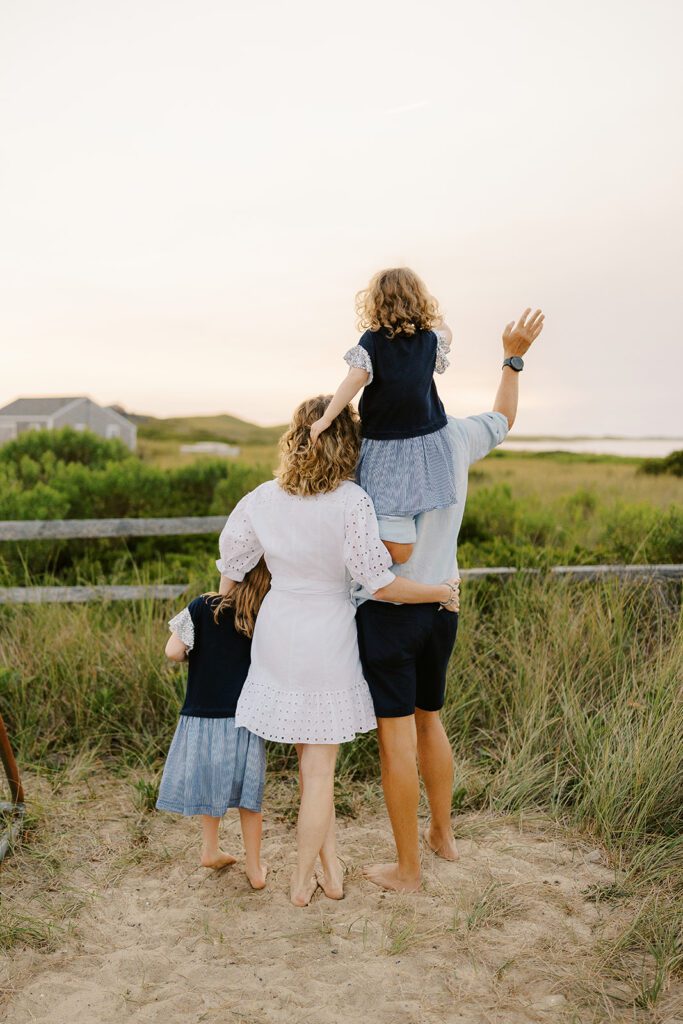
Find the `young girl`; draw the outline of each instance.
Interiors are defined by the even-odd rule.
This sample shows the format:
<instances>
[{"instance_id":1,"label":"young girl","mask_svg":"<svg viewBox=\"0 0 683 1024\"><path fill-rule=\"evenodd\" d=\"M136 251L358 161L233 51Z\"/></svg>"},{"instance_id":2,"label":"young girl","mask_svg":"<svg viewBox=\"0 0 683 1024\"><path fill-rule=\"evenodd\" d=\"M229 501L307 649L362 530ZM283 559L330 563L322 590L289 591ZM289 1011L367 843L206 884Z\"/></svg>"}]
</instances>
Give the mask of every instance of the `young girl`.
<instances>
[{"instance_id":1,"label":"young girl","mask_svg":"<svg viewBox=\"0 0 683 1024\"><path fill-rule=\"evenodd\" d=\"M250 666L251 639L257 614L270 585L270 575L262 558L228 596L206 594L196 598L168 623L172 632L164 653L175 662L189 661L186 697L164 769L156 808L186 815L201 815L203 835L200 865L217 870L235 862L236 858L220 850L218 836L220 820L228 808L238 807L246 857L246 873L252 887L259 890L265 886L267 866L260 861L262 824L261 805L265 774L265 745L263 739L234 724L235 709Z\"/></svg>"},{"instance_id":2,"label":"young girl","mask_svg":"<svg viewBox=\"0 0 683 1024\"><path fill-rule=\"evenodd\" d=\"M438 304L417 275L407 267L379 271L357 298L358 328L366 330L358 342L344 357L350 368L324 414L311 428L311 437L314 442L358 392L364 388L359 405L363 439L357 473L358 484L371 496L378 517L381 537L396 563L409 559L416 538L415 517L422 512L455 504L454 462L446 415L433 378L434 373L443 373L449 365L447 357L452 336L439 311Z\"/></svg>"}]
</instances>

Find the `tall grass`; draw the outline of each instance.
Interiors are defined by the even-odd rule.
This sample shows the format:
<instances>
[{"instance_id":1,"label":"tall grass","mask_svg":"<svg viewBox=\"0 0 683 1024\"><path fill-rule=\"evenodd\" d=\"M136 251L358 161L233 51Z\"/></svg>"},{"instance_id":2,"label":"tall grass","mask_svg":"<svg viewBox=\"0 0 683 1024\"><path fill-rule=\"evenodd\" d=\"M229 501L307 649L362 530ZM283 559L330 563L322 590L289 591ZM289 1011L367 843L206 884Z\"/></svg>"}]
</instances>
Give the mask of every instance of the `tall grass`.
<instances>
[{"instance_id":1,"label":"tall grass","mask_svg":"<svg viewBox=\"0 0 683 1024\"><path fill-rule=\"evenodd\" d=\"M654 1007L675 972L683 972L683 632L679 586L673 583L574 582L541 577L471 583L464 587L459 636L452 662L443 719L457 758L454 810L482 808L508 814L542 811L580 830L604 847L623 872L618 884L597 889L589 898L624 902L624 926L603 944L600 965L638 992L637 1006ZM165 621L177 608L163 603L141 602L132 604L0 607L0 710L8 725L21 762L49 772L68 766L76 755L94 751L115 770L133 762L158 770L173 732L184 688L184 671L164 661ZM341 807L355 803L353 782L378 779L376 740L372 733L341 747L338 794ZM272 745L269 752L271 769L294 768L291 749ZM140 786L138 800L151 807L155 788Z\"/></svg>"},{"instance_id":2,"label":"tall grass","mask_svg":"<svg viewBox=\"0 0 683 1024\"><path fill-rule=\"evenodd\" d=\"M678 835L683 825L683 634L677 584L576 583L540 577L465 585L459 637L452 663L444 719L460 768L455 800L459 806L488 806L504 812L543 806L629 849L645 834ZM175 608L151 601L128 604L51 606L8 606L0 609L0 703L23 761L56 760L92 746L118 758L130 755L153 762L163 754L174 727L184 684L184 672L166 663L162 655L166 621ZM370 735L342 748L341 763L346 772L360 778L377 774L375 739ZM274 748L276 759L287 757L285 750Z\"/></svg>"}]
</instances>

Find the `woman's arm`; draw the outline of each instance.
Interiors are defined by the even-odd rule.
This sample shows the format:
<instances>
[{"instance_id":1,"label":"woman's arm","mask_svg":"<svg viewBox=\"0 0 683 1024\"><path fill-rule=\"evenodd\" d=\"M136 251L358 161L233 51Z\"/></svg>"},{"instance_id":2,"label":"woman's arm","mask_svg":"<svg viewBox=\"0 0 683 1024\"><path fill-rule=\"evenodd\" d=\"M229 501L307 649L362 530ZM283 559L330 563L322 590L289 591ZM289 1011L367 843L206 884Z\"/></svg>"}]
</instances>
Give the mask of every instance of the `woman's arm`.
<instances>
[{"instance_id":1,"label":"woman's arm","mask_svg":"<svg viewBox=\"0 0 683 1024\"><path fill-rule=\"evenodd\" d=\"M397 576L390 584L376 591L373 596L377 600L404 604L433 603L438 603L448 610L455 612L459 610L459 579L454 579L444 583L433 585L420 583L412 580Z\"/></svg>"},{"instance_id":2,"label":"woman's arm","mask_svg":"<svg viewBox=\"0 0 683 1024\"><path fill-rule=\"evenodd\" d=\"M346 377L337 390L329 404L323 416L312 424L310 431L311 440L315 443L322 432L328 428L339 414L366 384L370 375L367 371L356 367L351 367Z\"/></svg>"}]
</instances>

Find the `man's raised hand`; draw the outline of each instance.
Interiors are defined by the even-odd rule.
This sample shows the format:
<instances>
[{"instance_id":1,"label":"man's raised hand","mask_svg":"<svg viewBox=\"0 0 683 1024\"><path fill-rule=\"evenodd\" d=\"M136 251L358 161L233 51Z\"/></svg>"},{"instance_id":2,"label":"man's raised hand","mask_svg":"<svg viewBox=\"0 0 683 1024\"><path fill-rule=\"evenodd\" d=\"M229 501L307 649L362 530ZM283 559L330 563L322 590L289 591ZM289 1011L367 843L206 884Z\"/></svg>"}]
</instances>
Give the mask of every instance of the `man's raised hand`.
<instances>
[{"instance_id":1,"label":"man's raised hand","mask_svg":"<svg viewBox=\"0 0 683 1024\"><path fill-rule=\"evenodd\" d=\"M503 344L506 357L525 355L542 330L545 316L539 308L531 315L531 309L527 308L515 324L514 320L507 324L503 332Z\"/></svg>"}]
</instances>

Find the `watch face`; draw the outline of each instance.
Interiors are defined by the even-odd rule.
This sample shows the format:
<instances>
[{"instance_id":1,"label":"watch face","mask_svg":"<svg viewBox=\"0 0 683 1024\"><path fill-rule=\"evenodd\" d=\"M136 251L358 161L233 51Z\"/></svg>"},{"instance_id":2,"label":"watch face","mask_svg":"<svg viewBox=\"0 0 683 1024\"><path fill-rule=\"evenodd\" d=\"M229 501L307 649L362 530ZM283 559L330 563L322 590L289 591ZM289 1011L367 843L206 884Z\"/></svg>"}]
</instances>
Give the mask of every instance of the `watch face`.
<instances>
[{"instance_id":1,"label":"watch face","mask_svg":"<svg viewBox=\"0 0 683 1024\"><path fill-rule=\"evenodd\" d=\"M510 360L512 368L516 370L522 370L524 365L522 358L518 356L513 356Z\"/></svg>"}]
</instances>

